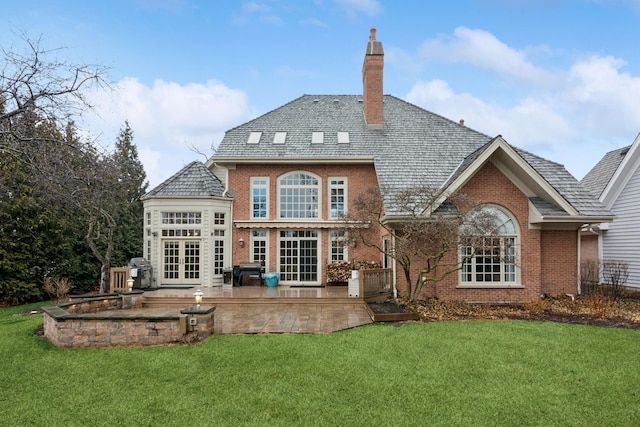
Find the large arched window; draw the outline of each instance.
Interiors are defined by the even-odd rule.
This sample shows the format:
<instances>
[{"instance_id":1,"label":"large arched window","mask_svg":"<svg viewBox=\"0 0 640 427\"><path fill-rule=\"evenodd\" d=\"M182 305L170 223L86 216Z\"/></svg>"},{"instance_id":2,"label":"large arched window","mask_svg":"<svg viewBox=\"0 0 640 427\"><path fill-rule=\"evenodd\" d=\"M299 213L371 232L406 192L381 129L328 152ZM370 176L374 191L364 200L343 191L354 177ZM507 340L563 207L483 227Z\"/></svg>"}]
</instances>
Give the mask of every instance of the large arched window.
<instances>
[{"instance_id":1,"label":"large arched window","mask_svg":"<svg viewBox=\"0 0 640 427\"><path fill-rule=\"evenodd\" d=\"M472 213L468 217L468 222L463 226L464 234L475 228L476 235L467 235L466 241L461 244L461 258L463 265L460 271L460 282L462 286L509 286L518 285L519 277L517 265L517 250L519 243L519 234L517 224L512 216L501 207L490 205Z\"/></svg>"},{"instance_id":2,"label":"large arched window","mask_svg":"<svg viewBox=\"0 0 640 427\"><path fill-rule=\"evenodd\" d=\"M318 218L319 210L319 200L320 188L319 179L312 175L302 172L294 172L283 176L278 180L279 188L279 218Z\"/></svg>"}]
</instances>

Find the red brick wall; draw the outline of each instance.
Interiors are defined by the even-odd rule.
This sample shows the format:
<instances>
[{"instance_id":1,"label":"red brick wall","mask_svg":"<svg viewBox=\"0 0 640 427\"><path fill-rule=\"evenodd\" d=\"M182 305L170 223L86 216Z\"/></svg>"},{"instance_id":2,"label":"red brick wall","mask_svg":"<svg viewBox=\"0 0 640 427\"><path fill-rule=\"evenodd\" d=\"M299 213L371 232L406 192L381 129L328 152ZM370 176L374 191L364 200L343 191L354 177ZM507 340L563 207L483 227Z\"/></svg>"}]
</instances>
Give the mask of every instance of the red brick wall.
<instances>
[{"instance_id":1,"label":"red brick wall","mask_svg":"<svg viewBox=\"0 0 640 427\"><path fill-rule=\"evenodd\" d=\"M500 288L458 288L459 276L457 272L451 274L441 281L434 284L426 284L420 297L424 298L436 296L441 299L452 300L497 302L508 301L529 301L539 298L541 290L541 267L542 263L541 254L541 231L528 228L529 209L527 197L503 174L493 164L489 163L478 171L476 175L462 188L462 192L473 200L475 204L484 203L490 203L500 206L509 212L515 217L520 233L520 283L525 287L508 289ZM451 251L445 262L453 263L457 258L457 252ZM419 265L414 262L413 276L415 280ZM405 279L399 276L399 283L404 287ZM442 271L437 269L436 274Z\"/></svg>"},{"instance_id":2,"label":"red brick wall","mask_svg":"<svg viewBox=\"0 0 640 427\"><path fill-rule=\"evenodd\" d=\"M239 164L236 168L229 171L230 188L235 194L233 213L234 220L250 220L251 198L251 177L269 177L269 220L277 220L278 210L278 193L277 188L278 178L284 174L295 171L302 171L316 175L320 178L321 186L320 191L321 197L320 220L328 220L328 208L329 204L328 187L328 177L347 177L347 207L352 204L354 199L369 188L378 186L374 168L372 164L303 164L298 165L272 164L249 165ZM251 253L250 244L250 236L251 230L234 227L232 244L233 258L234 264L248 261ZM354 248L350 245L348 249L349 260L355 260L380 261L381 256L377 250L358 245ZM278 230L269 228L269 261L267 267L269 271L276 271L278 251ZM321 265L325 264L328 257L328 240L329 230L318 227L313 227L320 230ZM242 249L238 243L240 238L244 239L246 245ZM322 279L325 284L326 272L323 267Z\"/></svg>"},{"instance_id":3,"label":"red brick wall","mask_svg":"<svg viewBox=\"0 0 640 427\"><path fill-rule=\"evenodd\" d=\"M588 261L592 261L594 262L599 260L598 243L598 235L590 234L592 235L581 235L581 261L585 262Z\"/></svg>"},{"instance_id":4,"label":"red brick wall","mask_svg":"<svg viewBox=\"0 0 640 427\"><path fill-rule=\"evenodd\" d=\"M542 283L541 292L552 296L556 296L566 294L577 294L578 273L577 235L578 231L571 230L565 231L558 231L548 230L543 232L542 237L542 245L544 249L542 252Z\"/></svg>"}]
</instances>

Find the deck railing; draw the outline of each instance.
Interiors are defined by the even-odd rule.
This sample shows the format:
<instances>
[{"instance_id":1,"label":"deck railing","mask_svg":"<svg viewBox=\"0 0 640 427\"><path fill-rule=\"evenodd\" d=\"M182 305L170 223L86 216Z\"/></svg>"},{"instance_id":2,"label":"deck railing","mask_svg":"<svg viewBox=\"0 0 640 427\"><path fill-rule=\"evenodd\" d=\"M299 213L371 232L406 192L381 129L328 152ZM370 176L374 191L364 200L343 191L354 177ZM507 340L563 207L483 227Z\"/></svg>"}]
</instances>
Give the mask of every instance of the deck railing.
<instances>
[{"instance_id":1,"label":"deck railing","mask_svg":"<svg viewBox=\"0 0 640 427\"><path fill-rule=\"evenodd\" d=\"M128 290L127 285L127 280L129 276L129 267L114 267L110 269L110 286L109 291L110 293L119 292L123 292Z\"/></svg>"},{"instance_id":2,"label":"deck railing","mask_svg":"<svg viewBox=\"0 0 640 427\"><path fill-rule=\"evenodd\" d=\"M362 269L359 273L360 286L361 294L366 302L370 302L379 301L383 301L391 296L393 287L393 278L391 269Z\"/></svg>"}]
</instances>

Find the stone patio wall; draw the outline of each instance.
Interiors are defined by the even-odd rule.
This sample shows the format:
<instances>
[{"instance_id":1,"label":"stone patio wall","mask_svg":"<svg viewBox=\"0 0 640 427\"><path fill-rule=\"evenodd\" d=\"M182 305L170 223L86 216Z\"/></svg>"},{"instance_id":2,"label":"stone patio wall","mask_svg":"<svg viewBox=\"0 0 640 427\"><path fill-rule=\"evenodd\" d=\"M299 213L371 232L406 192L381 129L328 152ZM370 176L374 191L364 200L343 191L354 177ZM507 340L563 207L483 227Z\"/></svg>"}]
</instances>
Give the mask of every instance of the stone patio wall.
<instances>
[{"instance_id":1,"label":"stone patio wall","mask_svg":"<svg viewBox=\"0 0 640 427\"><path fill-rule=\"evenodd\" d=\"M118 296L98 297L50 306L43 308L44 316L44 334L55 346L63 348L80 347L143 346L190 343L200 341L211 335L214 329L214 307L208 306L186 308L177 313L157 314L146 313L142 310L131 311L131 308L141 308L141 294L137 298L139 302L133 301L134 297L130 294Z\"/></svg>"}]
</instances>

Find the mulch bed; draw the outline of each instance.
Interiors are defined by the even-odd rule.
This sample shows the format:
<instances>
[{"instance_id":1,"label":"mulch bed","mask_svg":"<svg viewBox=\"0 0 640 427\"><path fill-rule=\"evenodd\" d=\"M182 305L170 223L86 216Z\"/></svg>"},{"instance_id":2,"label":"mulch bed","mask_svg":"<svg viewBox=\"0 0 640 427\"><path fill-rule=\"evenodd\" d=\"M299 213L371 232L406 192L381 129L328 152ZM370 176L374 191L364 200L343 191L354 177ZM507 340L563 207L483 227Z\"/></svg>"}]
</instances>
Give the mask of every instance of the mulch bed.
<instances>
[{"instance_id":1,"label":"mulch bed","mask_svg":"<svg viewBox=\"0 0 640 427\"><path fill-rule=\"evenodd\" d=\"M391 322L409 320L419 320L425 322L467 320L486 320L490 319L517 320L531 320L634 329L640 329L640 293L630 293L616 300L611 300L600 295L581 296L574 300L568 297L542 299L534 302L523 304L496 305L490 304L470 304L454 301L441 301L437 299L432 299L402 304L391 300L385 302L368 304L369 311L375 321L387 321ZM413 316L403 317L412 312Z\"/></svg>"}]
</instances>

